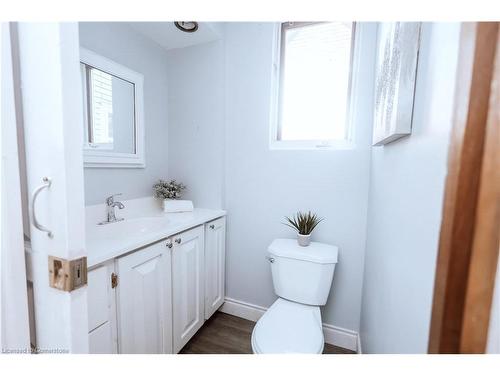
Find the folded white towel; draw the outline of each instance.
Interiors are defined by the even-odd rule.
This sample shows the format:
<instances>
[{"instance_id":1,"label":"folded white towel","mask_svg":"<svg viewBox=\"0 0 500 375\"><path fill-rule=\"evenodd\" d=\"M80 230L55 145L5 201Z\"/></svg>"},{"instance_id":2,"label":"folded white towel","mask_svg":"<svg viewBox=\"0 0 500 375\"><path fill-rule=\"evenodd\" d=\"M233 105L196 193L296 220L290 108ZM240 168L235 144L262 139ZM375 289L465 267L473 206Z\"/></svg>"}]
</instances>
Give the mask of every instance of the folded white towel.
<instances>
[{"instance_id":1,"label":"folded white towel","mask_svg":"<svg viewBox=\"0 0 500 375\"><path fill-rule=\"evenodd\" d=\"M193 211L194 207L193 206L193 202L190 200L179 200L167 199L162 202L164 203L163 204L164 212L168 213L183 212L188 212Z\"/></svg>"}]
</instances>

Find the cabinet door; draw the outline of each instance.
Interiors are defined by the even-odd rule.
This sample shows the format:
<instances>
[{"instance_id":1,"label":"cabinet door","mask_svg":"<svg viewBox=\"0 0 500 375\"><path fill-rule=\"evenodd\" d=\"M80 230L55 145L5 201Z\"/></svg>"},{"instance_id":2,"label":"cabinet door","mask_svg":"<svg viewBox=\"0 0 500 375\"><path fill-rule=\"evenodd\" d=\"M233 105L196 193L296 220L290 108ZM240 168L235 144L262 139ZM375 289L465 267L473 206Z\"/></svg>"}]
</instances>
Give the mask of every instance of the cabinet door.
<instances>
[{"instance_id":1,"label":"cabinet door","mask_svg":"<svg viewBox=\"0 0 500 375\"><path fill-rule=\"evenodd\" d=\"M200 226L195 228L174 236L174 245L172 255L173 308L173 332L174 352L177 353L189 340L204 323L204 252L204 227Z\"/></svg>"},{"instance_id":2,"label":"cabinet door","mask_svg":"<svg viewBox=\"0 0 500 375\"><path fill-rule=\"evenodd\" d=\"M89 354L117 354L117 347L115 342L110 339L112 329L109 321L96 328L89 333Z\"/></svg>"},{"instance_id":3,"label":"cabinet door","mask_svg":"<svg viewBox=\"0 0 500 375\"><path fill-rule=\"evenodd\" d=\"M114 271L114 261L111 260L88 271L88 287L87 291L88 301L89 346L89 353L103 353L112 354L117 353L117 337L115 291L112 287L111 282L111 276Z\"/></svg>"},{"instance_id":4,"label":"cabinet door","mask_svg":"<svg viewBox=\"0 0 500 375\"><path fill-rule=\"evenodd\" d=\"M118 279L117 295L118 301L119 348L121 353L172 353L172 315L171 292L171 253L167 246L167 241L161 241L131 254L117 259Z\"/></svg>"},{"instance_id":5,"label":"cabinet door","mask_svg":"<svg viewBox=\"0 0 500 375\"><path fill-rule=\"evenodd\" d=\"M205 225L205 314L205 319L207 319L223 304L225 296L225 216L210 222Z\"/></svg>"}]
</instances>

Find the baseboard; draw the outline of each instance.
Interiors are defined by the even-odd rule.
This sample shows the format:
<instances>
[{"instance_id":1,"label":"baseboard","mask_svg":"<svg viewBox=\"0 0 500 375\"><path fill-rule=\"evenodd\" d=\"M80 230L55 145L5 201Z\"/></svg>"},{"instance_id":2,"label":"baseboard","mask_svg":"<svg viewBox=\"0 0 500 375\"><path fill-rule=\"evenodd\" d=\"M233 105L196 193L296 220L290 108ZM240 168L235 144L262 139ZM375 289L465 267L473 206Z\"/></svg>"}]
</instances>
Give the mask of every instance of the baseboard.
<instances>
[{"instance_id":1,"label":"baseboard","mask_svg":"<svg viewBox=\"0 0 500 375\"><path fill-rule=\"evenodd\" d=\"M230 298L225 298L224 303L219 310L225 313L246 319L255 322L265 313L267 309L263 307Z\"/></svg>"},{"instance_id":2,"label":"baseboard","mask_svg":"<svg viewBox=\"0 0 500 375\"><path fill-rule=\"evenodd\" d=\"M359 336L357 332L327 324L323 324L323 330L325 342L337 346L360 353L361 348L360 343ZM222 312L249 320L256 321L264 314L267 308L230 298L225 298L225 301L219 310Z\"/></svg>"},{"instance_id":3,"label":"baseboard","mask_svg":"<svg viewBox=\"0 0 500 375\"><path fill-rule=\"evenodd\" d=\"M328 324L323 324L323 330L325 342L326 343L330 344L350 350L357 352L358 347L357 344L358 335L357 332Z\"/></svg>"},{"instance_id":4,"label":"baseboard","mask_svg":"<svg viewBox=\"0 0 500 375\"><path fill-rule=\"evenodd\" d=\"M361 336L358 332L357 339L357 352L358 354L362 354L361 337Z\"/></svg>"}]
</instances>

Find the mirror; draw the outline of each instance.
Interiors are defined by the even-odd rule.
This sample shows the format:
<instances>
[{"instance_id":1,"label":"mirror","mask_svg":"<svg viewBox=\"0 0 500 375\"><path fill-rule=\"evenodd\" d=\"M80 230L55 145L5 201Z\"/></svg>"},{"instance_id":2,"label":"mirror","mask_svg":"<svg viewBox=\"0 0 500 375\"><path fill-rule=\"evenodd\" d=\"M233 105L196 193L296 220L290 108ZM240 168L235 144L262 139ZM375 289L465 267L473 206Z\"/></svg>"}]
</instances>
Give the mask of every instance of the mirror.
<instances>
[{"instance_id":1,"label":"mirror","mask_svg":"<svg viewBox=\"0 0 500 375\"><path fill-rule=\"evenodd\" d=\"M143 76L108 59L87 50L82 49L80 67L83 91L84 145L84 162L86 167L144 167L142 108L142 88Z\"/></svg>"},{"instance_id":2,"label":"mirror","mask_svg":"<svg viewBox=\"0 0 500 375\"><path fill-rule=\"evenodd\" d=\"M134 101L134 84L83 63L81 62L82 80L86 85L86 92L84 114L85 121L84 132L85 141L84 148L98 149L121 153L135 153L135 143L134 134L135 130Z\"/></svg>"}]
</instances>

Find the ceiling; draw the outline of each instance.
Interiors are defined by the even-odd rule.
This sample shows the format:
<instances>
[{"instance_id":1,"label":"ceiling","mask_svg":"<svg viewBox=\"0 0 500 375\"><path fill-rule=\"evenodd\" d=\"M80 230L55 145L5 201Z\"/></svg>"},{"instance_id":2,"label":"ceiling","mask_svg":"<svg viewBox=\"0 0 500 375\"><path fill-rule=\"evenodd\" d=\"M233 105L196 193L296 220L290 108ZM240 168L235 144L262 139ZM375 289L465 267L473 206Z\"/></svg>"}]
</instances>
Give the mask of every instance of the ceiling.
<instances>
[{"instance_id":1,"label":"ceiling","mask_svg":"<svg viewBox=\"0 0 500 375\"><path fill-rule=\"evenodd\" d=\"M181 48L198 44L206 43L220 39L222 36L222 25L212 22L200 22L198 30L193 33L189 33L183 32L176 28L173 22L129 22L128 24L137 31L156 42L157 43L167 50L177 48Z\"/></svg>"}]
</instances>

